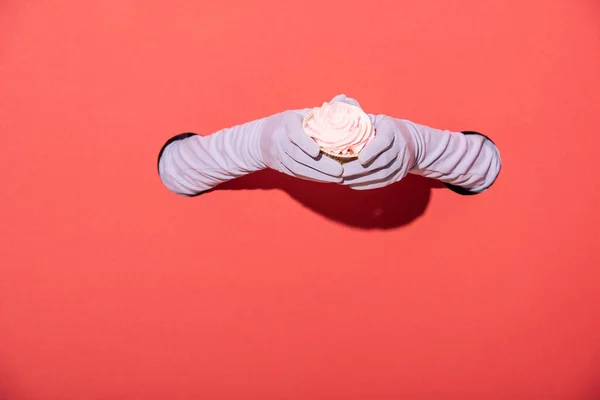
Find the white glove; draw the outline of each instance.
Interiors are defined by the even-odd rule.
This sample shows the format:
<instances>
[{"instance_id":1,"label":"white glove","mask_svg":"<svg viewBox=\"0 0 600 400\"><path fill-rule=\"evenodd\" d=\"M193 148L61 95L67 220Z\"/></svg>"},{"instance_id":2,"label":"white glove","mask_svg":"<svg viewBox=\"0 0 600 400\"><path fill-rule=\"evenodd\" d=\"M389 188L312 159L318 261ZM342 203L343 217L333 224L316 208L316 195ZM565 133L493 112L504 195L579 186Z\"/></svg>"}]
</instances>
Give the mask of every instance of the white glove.
<instances>
[{"instance_id":1,"label":"white glove","mask_svg":"<svg viewBox=\"0 0 600 400\"><path fill-rule=\"evenodd\" d=\"M440 130L383 115L373 116L376 133L375 139L360 152L358 160L344 165L344 184L356 190L365 190L383 187L398 181L405 177L407 173L411 173L437 179L443 182L451 189L462 194L473 194L480 193L489 188L495 181L501 169L501 160L499 152L493 142L486 137L475 132L453 132Z\"/></svg>"},{"instance_id":2,"label":"white glove","mask_svg":"<svg viewBox=\"0 0 600 400\"><path fill-rule=\"evenodd\" d=\"M231 128L224 129L208 136L201 136L191 133L179 135L169 140L163 147L159 155L158 168L161 179L168 189L178 194L189 196L197 195L212 189L221 183L267 167L298 178L315 181L341 183L343 168L339 163L321 154L319 147L302 129L302 119L311 109L287 111ZM330 102L343 101L355 101L342 95L336 97Z\"/></svg>"}]
</instances>

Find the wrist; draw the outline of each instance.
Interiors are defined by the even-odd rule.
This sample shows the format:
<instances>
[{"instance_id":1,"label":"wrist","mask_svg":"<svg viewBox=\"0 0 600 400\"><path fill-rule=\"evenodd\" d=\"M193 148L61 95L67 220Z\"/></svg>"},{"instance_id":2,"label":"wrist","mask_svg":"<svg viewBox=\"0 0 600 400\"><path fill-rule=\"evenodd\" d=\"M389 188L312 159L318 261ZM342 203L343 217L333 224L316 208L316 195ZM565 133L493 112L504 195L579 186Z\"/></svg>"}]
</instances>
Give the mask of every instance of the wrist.
<instances>
[{"instance_id":1,"label":"wrist","mask_svg":"<svg viewBox=\"0 0 600 400\"><path fill-rule=\"evenodd\" d=\"M401 145L405 147L405 157L407 158L405 162L408 164L408 172L418 168L419 162L423 156L424 148L423 137L419 133L415 126L409 121L400 120L396 120L397 130L397 137L401 138L403 143Z\"/></svg>"},{"instance_id":2,"label":"wrist","mask_svg":"<svg viewBox=\"0 0 600 400\"><path fill-rule=\"evenodd\" d=\"M265 120L260 120L257 128L249 132L247 136L247 157L249 161L249 166L253 171L257 171L265 169L268 167L265 160L265 156L262 144L264 140L265 130Z\"/></svg>"}]
</instances>

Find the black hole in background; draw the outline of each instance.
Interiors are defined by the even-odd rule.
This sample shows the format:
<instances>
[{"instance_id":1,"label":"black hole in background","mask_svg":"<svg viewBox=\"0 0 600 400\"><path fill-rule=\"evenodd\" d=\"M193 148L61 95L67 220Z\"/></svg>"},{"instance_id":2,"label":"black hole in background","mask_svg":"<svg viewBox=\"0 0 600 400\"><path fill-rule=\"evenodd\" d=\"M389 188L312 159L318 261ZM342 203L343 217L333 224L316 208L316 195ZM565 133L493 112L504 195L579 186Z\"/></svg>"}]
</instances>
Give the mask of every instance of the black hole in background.
<instances>
[{"instance_id":1,"label":"black hole in background","mask_svg":"<svg viewBox=\"0 0 600 400\"><path fill-rule=\"evenodd\" d=\"M157 162L157 170L159 167L159 163L164 151L168 145L176 141L188 138L189 137L197 135L194 133L188 132L186 133L182 133L171 138L163 145L158 155Z\"/></svg>"}]
</instances>

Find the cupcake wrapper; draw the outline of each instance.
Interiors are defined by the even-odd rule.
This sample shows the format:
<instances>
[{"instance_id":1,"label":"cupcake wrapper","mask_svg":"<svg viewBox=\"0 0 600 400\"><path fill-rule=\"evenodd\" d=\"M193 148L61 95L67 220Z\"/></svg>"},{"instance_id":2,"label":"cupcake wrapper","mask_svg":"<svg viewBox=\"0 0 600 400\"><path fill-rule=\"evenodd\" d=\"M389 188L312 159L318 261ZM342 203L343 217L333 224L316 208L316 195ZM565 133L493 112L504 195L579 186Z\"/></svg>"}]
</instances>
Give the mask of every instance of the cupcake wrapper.
<instances>
[{"instance_id":1,"label":"cupcake wrapper","mask_svg":"<svg viewBox=\"0 0 600 400\"><path fill-rule=\"evenodd\" d=\"M325 151L321 149L321 153L330 158L342 164L348 163L358 159L358 155L354 155L348 156L332 154Z\"/></svg>"}]
</instances>

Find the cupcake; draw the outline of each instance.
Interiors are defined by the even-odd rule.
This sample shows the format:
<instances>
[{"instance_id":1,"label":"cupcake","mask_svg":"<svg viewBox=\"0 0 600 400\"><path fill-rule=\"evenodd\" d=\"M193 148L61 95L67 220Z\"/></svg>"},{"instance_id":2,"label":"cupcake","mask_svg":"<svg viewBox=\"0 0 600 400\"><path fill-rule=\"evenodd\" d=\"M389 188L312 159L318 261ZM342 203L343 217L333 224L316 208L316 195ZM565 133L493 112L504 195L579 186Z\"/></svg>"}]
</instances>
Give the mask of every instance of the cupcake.
<instances>
[{"instance_id":1,"label":"cupcake","mask_svg":"<svg viewBox=\"0 0 600 400\"><path fill-rule=\"evenodd\" d=\"M317 142L323 154L343 164L357 159L359 152L375 137L375 130L369 117L360 107L342 102L325 103L320 107L315 108L304 117L303 128L306 133Z\"/></svg>"}]
</instances>

